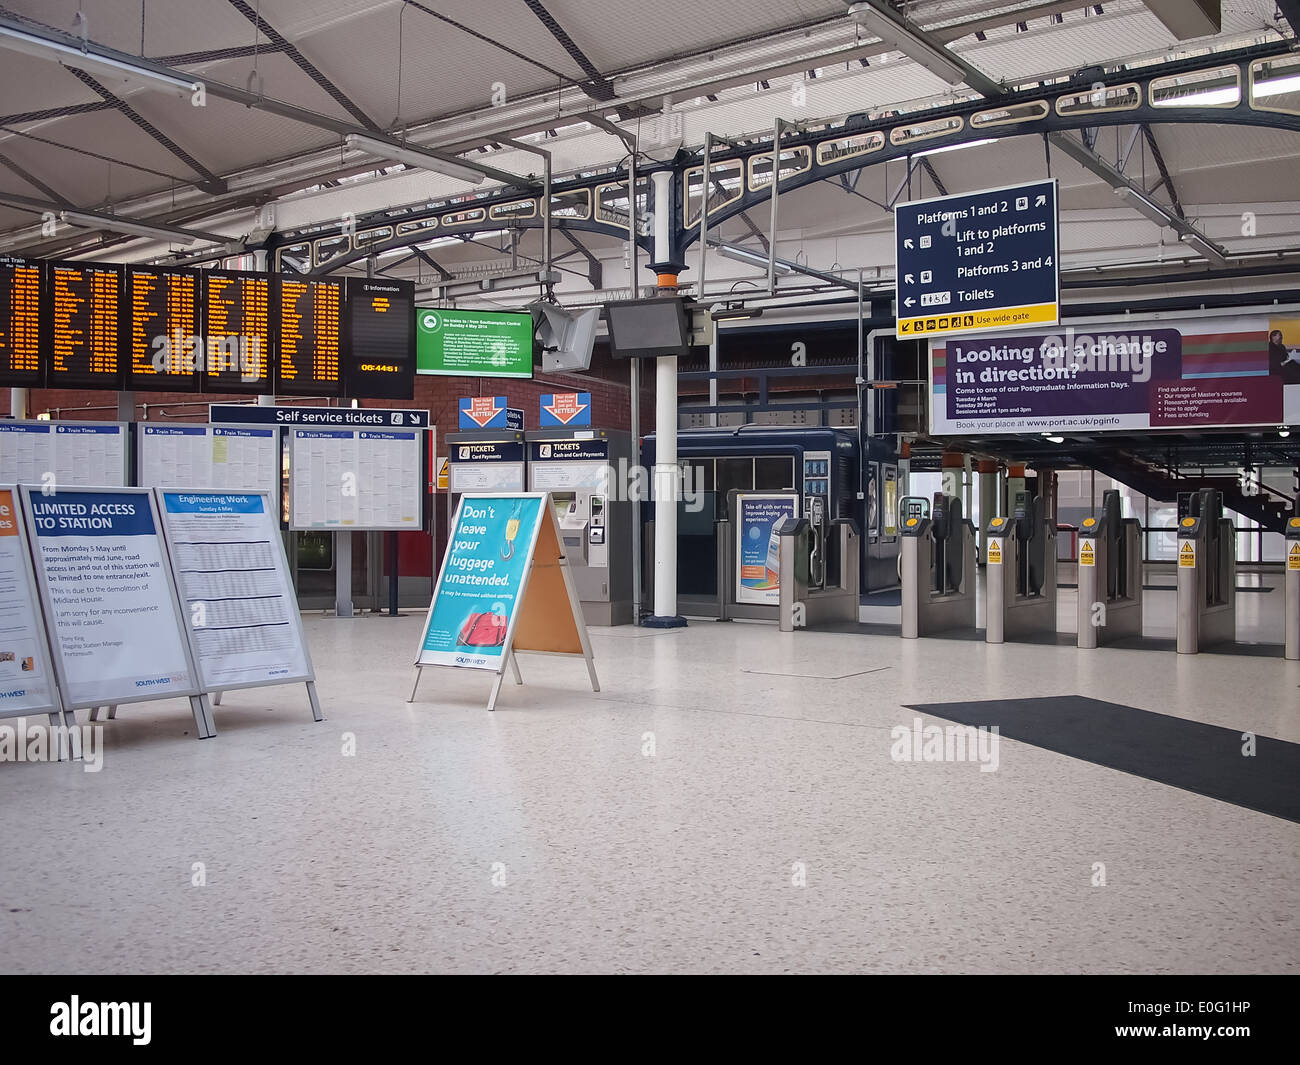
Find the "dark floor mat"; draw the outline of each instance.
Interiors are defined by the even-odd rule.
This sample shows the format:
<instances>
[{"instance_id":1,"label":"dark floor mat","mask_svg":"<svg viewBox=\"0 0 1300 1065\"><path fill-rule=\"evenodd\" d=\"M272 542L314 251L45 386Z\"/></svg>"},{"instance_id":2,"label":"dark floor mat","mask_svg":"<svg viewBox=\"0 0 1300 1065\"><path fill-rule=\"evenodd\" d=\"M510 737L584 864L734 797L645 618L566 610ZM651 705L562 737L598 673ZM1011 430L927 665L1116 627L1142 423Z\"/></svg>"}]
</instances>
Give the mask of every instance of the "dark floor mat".
<instances>
[{"instance_id":1,"label":"dark floor mat","mask_svg":"<svg viewBox=\"0 0 1300 1065\"><path fill-rule=\"evenodd\" d=\"M1014 700L999 700L913 705L909 709L961 724L999 726L1001 736L1270 815L1300 823L1300 745L1266 737L1256 737L1255 756L1243 756L1242 730L1206 724L1075 695Z\"/></svg>"},{"instance_id":2,"label":"dark floor mat","mask_svg":"<svg viewBox=\"0 0 1300 1065\"><path fill-rule=\"evenodd\" d=\"M896 588L860 595L860 606L877 606L882 607L901 606L901 589Z\"/></svg>"},{"instance_id":3,"label":"dark floor mat","mask_svg":"<svg viewBox=\"0 0 1300 1065\"><path fill-rule=\"evenodd\" d=\"M1274 587L1252 586L1239 586L1235 589L1237 593L1270 593L1274 591ZM1143 584L1143 591L1176 591L1176 584ZM1078 583L1057 582L1058 589L1078 589Z\"/></svg>"},{"instance_id":4,"label":"dark floor mat","mask_svg":"<svg viewBox=\"0 0 1300 1065\"><path fill-rule=\"evenodd\" d=\"M1233 656L1284 658L1284 644L1265 643L1224 642L1226 643L1203 644L1198 653ZM1141 636L1143 637L1128 637L1104 644L1105 647L1127 650L1151 650L1177 652L1176 638L1165 637Z\"/></svg>"},{"instance_id":5,"label":"dark floor mat","mask_svg":"<svg viewBox=\"0 0 1300 1065\"><path fill-rule=\"evenodd\" d=\"M866 635L881 635L899 637L901 625L896 623L846 622L825 623L807 626L808 631L819 632L848 633ZM1074 633L1043 632L1024 639L1010 640L1006 642L1058 646L1072 646L1077 642ZM959 628L928 635L926 639L946 639L964 641L984 641L987 635L984 628L963 629Z\"/></svg>"}]
</instances>

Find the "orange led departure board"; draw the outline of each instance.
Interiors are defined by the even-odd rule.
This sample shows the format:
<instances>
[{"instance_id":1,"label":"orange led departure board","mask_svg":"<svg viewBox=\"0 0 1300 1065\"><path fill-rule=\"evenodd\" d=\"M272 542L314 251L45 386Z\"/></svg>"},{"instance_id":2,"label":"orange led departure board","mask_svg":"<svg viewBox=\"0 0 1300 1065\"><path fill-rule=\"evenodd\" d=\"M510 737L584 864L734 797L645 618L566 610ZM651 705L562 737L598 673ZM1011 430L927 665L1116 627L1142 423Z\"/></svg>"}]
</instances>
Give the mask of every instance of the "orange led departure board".
<instances>
[{"instance_id":1,"label":"orange led departure board","mask_svg":"<svg viewBox=\"0 0 1300 1065\"><path fill-rule=\"evenodd\" d=\"M342 279L304 278L282 275L278 280L279 289L277 330L278 346L277 374L275 392L284 395L313 395L340 396L342 383L343 334L342 321L344 286Z\"/></svg>"},{"instance_id":2,"label":"orange led departure board","mask_svg":"<svg viewBox=\"0 0 1300 1065\"><path fill-rule=\"evenodd\" d=\"M118 265L71 262L47 263L45 296L47 349L46 385L52 387L123 389L124 373L120 360L121 340L120 331L123 271Z\"/></svg>"},{"instance_id":3,"label":"orange led departure board","mask_svg":"<svg viewBox=\"0 0 1300 1065\"><path fill-rule=\"evenodd\" d=\"M414 282L381 278L348 278L347 297L348 336L344 395L394 399L412 399L414 394L415 366L415 325Z\"/></svg>"},{"instance_id":4,"label":"orange led departure board","mask_svg":"<svg viewBox=\"0 0 1300 1065\"><path fill-rule=\"evenodd\" d=\"M206 270L202 273L205 341L205 354L203 362L203 390L211 392L239 392L262 393L270 390L271 378L271 280L268 274Z\"/></svg>"},{"instance_id":5,"label":"orange led departure board","mask_svg":"<svg viewBox=\"0 0 1300 1065\"><path fill-rule=\"evenodd\" d=\"M197 391L199 387L199 369L203 362L203 345L199 317L199 278L196 270L173 267L146 267L127 265L126 270L126 330L128 365L127 388L158 391Z\"/></svg>"},{"instance_id":6,"label":"orange led departure board","mask_svg":"<svg viewBox=\"0 0 1300 1065\"><path fill-rule=\"evenodd\" d=\"M42 284L42 263L0 256L0 385L15 387L38 386L42 381L42 367L40 337L40 315Z\"/></svg>"}]
</instances>

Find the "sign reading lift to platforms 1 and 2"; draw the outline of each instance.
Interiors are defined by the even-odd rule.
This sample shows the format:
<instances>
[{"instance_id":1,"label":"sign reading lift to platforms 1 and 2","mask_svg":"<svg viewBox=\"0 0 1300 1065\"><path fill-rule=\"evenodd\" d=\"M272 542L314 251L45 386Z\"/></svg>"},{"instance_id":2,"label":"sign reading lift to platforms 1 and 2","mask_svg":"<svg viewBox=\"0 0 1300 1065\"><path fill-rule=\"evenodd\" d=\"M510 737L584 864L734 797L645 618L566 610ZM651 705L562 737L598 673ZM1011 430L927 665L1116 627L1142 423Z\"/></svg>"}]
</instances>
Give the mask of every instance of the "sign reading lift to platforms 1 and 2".
<instances>
[{"instance_id":1,"label":"sign reading lift to platforms 1 and 2","mask_svg":"<svg viewBox=\"0 0 1300 1065\"><path fill-rule=\"evenodd\" d=\"M935 337L1001 330L1059 322L1059 249L1056 181L1048 180L1022 185L911 202L895 208L897 336Z\"/></svg>"}]
</instances>

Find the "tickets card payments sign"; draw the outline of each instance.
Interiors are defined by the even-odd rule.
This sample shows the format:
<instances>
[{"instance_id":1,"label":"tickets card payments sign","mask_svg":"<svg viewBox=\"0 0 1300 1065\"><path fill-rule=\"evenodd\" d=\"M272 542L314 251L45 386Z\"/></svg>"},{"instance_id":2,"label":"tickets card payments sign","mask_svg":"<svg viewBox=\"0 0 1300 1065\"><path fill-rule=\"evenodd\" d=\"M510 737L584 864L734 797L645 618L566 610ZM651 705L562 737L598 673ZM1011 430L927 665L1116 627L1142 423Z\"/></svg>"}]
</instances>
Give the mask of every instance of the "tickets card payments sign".
<instances>
[{"instance_id":1,"label":"tickets card payments sign","mask_svg":"<svg viewBox=\"0 0 1300 1065\"><path fill-rule=\"evenodd\" d=\"M34 547L36 581L49 625L55 667L67 709L198 694L198 686L153 498L148 489L87 490L66 488L47 495L34 486L19 487L28 531Z\"/></svg>"},{"instance_id":2,"label":"tickets card payments sign","mask_svg":"<svg viewBox=\"0 0 1300 1065\"><path fill-rule=\"evenodd\" d=\"M160 490L159 495L176 581L188 619L202 687L208 691L314 680L272 497L267 492L184 492Z\"/></svg>"},{"instance_id":3,"label":"tickets card payments sign","mask_svg":"<svg viewBox=\"0 0 1300 1065\"><path fill-rule=\"evenodd\" d=\"M58 710L50 658L41 619L24 528L15 491L12 487L0 488L0 718L28 712Z\"/></svg>"},{"instance_id":4,"label":"tickets card payments sign","mask_svg":"<svg viewBox=\"0 0 1300 1065\"><path fill-rule=\"evenodd\" d=\"M895 209L897 334L900 338L948 336L972 332L986 332L1059 322L1059 234L1056 181L1052 179L1027 184L914 201Z\"/></svg>"}]
</instances>

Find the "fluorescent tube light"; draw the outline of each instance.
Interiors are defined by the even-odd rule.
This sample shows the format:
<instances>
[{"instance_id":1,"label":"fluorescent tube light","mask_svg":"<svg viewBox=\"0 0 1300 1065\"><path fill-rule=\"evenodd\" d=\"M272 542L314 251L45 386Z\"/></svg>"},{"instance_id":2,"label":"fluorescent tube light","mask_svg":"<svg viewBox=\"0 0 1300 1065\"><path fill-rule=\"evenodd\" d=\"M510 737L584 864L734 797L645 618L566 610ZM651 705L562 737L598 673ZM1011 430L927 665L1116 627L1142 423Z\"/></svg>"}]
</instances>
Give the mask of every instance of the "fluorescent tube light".
<instances>
[{"instance_id":1,"label":"fluorescent tube light","mask_svg":"<svg viewBox=\"0 0 1300 1065\"><path fill-rule=\"evenodd\" d=\"M146 66L83 51L78 48L8 27L0 27L0 47L37 57L56 61L68 68L80 70L110 82L123 82L144 88L168 92L180 96L190 96L202 83L195 79L161 73Z\"/></svg>"},{"instance_id":2,"label":"fluorescent tube light","mask_svg":"<svg viewBox=\"0 0 1300 1065\"><path fill-rule=\"evenodd\" d=\"M468 165L458 164L440 156L423 150L395 144L379 139L357 134L350 134L344 137L344 144L346 148L379 158L401 163L473 184L481 184L485 178L485 173Z\"/></svg>"}]
</instances>

